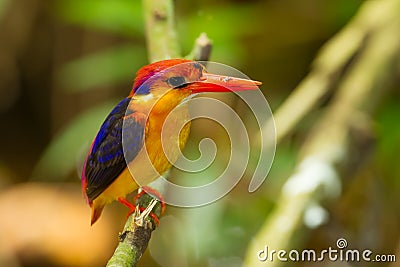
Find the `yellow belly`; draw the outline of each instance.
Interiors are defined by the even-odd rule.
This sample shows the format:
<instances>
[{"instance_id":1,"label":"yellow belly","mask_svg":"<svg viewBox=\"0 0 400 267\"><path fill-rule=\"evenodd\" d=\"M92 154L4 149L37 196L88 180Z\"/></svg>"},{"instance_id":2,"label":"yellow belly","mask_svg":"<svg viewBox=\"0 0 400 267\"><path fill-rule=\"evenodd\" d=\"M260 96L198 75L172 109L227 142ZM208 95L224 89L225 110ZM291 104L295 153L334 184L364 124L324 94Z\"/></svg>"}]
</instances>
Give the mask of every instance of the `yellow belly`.
<instances>
[{"instance_id":1,"label":"yellow belly","mask_svg":"<svg viewBox=\"0 0 400 267\"><path fill-rule=\"evenodd\" d=\"M147 149L143 148L136 157L129 165L130 167L125 169L118 177L95 201L100 198L102 198L105 205L120 197L124 197L128 194L139 188L138 182L142 186L151 182L170 169L173 163L177 160L187 141L190 131L190 121L181 129L179 136L178 145L170 148L169 150L169 154L175 154L167 157L165 155L161 141L161 138L151 134L145 139ZM172 161L171 163L168 159Z\"/></svg>"}]
</instances>

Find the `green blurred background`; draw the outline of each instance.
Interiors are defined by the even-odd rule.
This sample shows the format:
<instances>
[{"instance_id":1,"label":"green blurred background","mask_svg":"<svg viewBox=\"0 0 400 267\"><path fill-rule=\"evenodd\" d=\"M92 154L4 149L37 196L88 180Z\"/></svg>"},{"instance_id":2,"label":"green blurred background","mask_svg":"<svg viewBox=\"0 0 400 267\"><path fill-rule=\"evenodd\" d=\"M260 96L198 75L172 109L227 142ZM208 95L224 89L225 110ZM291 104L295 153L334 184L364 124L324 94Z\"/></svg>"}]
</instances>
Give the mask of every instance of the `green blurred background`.
<instances>
[{"instance_id":1,"label":"green blurred background","mask_svg":"<svg viewBox=\"0 0 400 267\"><path fill-rule=\"evenodd\" d=\"M126 210L118 205L107 208L102 222L92 228L88 227L90 211L80 194L79 170L91 140L111 108L130 91L135 73L140 67L148 63L147 56L142 2L133 0L91 1L55 0L51 1L29 0L0 0L0 120L2 127L0 134L0 234L0 266L11 266L103 266L115 248L118 233L123 227ZM174 1L176 26L183 56L189 53L196 38L204 31L213 42L211 60L233 66L252 78L263 82L261 89L274 111L307 74L318 50L353 18L364 1L348 0L268 0ZM216 203L197 209L182 209L170 207L139 266L241 266L249 243L275 206L283 184L293 171L300 147L323 108L330 101L328 96L278 146L274 163L268 178L256 193L247 193L248 179L244 180L226 197ZM341 196L323 205L329 215L324 223L313 229L305 227L295 234L291 248L312 248L318 250L334 245L338 238L345 237L352 247L368 248L380 253L392 254L399 253L400 219L400 167L397 156L400 146L400 102L398 90L387 91L391 92L379 102L372 115L374 142L361 164L356 164L350 176L341 176L343 186ZM191 139L197 140L211 130L200 127L194 127ZM282 266L323 266L316 263L282 263ZM364 266L340 262L328 266ZM196 155L195 141L186 153ZM379 263L378 266L400 266L387 263ZM219 136L217 132L214 137L217 144ZM390 86L398 89L398 76L397 83Z\"/></svg>"}]
</instances>

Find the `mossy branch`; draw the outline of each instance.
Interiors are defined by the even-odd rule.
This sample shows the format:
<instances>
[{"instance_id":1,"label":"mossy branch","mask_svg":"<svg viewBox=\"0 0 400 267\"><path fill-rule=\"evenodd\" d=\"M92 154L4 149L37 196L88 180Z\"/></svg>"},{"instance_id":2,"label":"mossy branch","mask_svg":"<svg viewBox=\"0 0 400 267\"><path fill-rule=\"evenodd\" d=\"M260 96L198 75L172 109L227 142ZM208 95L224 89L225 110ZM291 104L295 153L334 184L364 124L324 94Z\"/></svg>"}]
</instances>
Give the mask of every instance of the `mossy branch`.
<instances>
[{"instance_id":1,"label":"mossy branch","mask_svg":"<svg viewBox=\"0 0 400 267\"><path fill-rule=\"evenodd\" d=\"M138 198L137 203L136 201L137 208L134 213L130 215L124 227L123 231L119 236L119 243L113 255L108 262L107 267L131 267L136 265L146 249L151 236L152 231L155 230L157 223L149 214L151 212L159 218L161 215L161 204L151 196L146 193ZM143 212L138 211L140 207L147 207Z\"/></svg>"},{"instance_id":2,"label":"mossy branch","mask_svg":"<svg viewBox=\"0 0 400 267\"><path fill-rule=\"evenodd\" d=\"M174 9L172 0L143 0L144 13L146 29L146 33L149 61L153 62L166 59L181 57L179 44L178 43L177 34L174 25Z\"/></svg>"}]
</instances>

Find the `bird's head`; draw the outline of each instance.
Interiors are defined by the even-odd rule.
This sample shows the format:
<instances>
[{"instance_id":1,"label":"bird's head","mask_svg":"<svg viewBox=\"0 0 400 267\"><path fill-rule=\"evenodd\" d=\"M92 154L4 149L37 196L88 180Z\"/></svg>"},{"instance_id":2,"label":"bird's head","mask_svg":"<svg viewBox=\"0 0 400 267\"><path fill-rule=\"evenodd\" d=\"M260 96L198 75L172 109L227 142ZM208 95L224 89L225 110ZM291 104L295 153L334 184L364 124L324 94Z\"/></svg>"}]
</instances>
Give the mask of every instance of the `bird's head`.
<instances>
[{"instance_id":1,"label":"bird's head","mask_svg":"<svg viewBox=\"0 0 400 267\"><path fill-rule=\"evenodd\" d=\"M226 76L208 73L205 68L201 63L189 60L181 59L171 59L152 63L141 68L137 73L130 96L144 102L157 102L157 106L162 107L174 107L191 95L204 92L226 92L252 90L257 89L261 82Z\"/></svg>"}]
</instances>

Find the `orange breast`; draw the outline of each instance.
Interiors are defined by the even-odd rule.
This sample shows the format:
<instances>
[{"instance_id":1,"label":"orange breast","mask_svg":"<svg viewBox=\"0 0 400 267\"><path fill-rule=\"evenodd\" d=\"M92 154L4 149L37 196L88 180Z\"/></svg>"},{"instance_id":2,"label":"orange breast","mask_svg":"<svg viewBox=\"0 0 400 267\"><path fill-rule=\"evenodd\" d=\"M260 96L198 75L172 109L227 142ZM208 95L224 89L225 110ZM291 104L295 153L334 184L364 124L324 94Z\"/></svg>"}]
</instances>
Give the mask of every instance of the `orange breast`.
<instances>
[{"instance_id":1,"label":"orange breast","mask_svg":"<svg viewBox=\"0 0 400 267\"><path fill-rule=\"evenodd\" d=\"M150 183L161 175L165 173L180 156L189 136L190 130L190 126L189 113L187 105L183 105L164 116L160 116L160 114L155 114L151 113L147 122L146 129L145 147L140 152L138 156L129 164L131 172L133 176L139 184L144 185Z\"/></svg>"}]
</instances>

